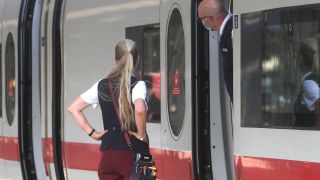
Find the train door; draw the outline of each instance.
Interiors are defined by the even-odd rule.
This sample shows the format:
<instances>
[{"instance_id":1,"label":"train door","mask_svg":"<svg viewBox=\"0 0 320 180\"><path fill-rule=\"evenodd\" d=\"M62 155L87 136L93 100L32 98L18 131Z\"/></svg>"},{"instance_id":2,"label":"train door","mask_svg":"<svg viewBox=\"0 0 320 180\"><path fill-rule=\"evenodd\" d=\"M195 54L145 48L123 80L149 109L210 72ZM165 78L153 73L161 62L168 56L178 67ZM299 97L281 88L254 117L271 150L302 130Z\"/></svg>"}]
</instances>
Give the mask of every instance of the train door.
<instances>
[{"instance_id":1,"label":"train door","mask_svg":"<svg viewBox=\"0 0 320 180\"><path fill-rule=\"evenodd\" d=\"M51 177L55 177L58 179L64 179L63 170L61 158L61 146L58 144L61 142L60 137L60 133L61 128L56 127L60 123L58 117L60 117L59 112L61 107L59 103L56 103L58 99L62 99L59 97L60 89L58 90L56 89L60 88L60 80L57 78L60 76L59 71L60 71L59 67L52 65L61 63L59 58L53 58L58 56L60 51L61 51L59 43L53 43L53 41L56 42L60 36L60 34L52 32L60 32L60 26L56 26L61 21L57 21L60 19L60 14L59 10L61 1L44 1L42 8L41 31L41 57L42 61L41 66L41 119L43 119L43 123L42 125L44 129L43 140L43 152L45 152L44 157L45 166L47 175ZM53 79L55 79L55 84L53 87Z\"/></svg>"},{"instance_id":2,"label":"train door","mask_svg":"<svg viewBox=\"0 0 320 180\"><path fill-rule=\"evenodd\" d=\"M168 1L160 1L160 39L161 61L161 92L164 92L161 104L161 121L162 151L162 165L164 172L164 179L192 179L192 146L191 142L192 136L191 128L192 120L192 106L191 55L191 1L177 0L172 0Z\"/></svg>"},{"instance_id":3,"label":"train door","mask_svg":"<svg viewBox=\"0 0 320 180\"><path fill-rule=\"evenodd\" d=\"M3 136L4 140L3 144L5 148L2 153L4 157L5 161L4 160L7 175L15 179L19 179L22 177L20 169L19 159L18 138L18 97L17 84L18 77L17 72L18 74L18 37L18 23L20 0L4 1L4 6L2 26L2 39L3 59L4 73L3 71L4 79L4 83L3 91L4 97L3 120Z\"/></svg>"},{"instance_id":4,"label":"train door","mask_svg":"<svg viewBox=\"0 0 320 180\"><path fill-rule=\"evenodd\" d=\"M3 107L2 102L3 102L2 98L3 96L2 97L3 88L2 90L3 85L2 81L3 83L2 77L3 79L2 71L3 73L2 66L2 51L3 53L2 46L2 30L3 26L2 23L3 15L4 14L0 13L0 179L5 178L6 175L5 174L4 160L3 153L5 147L4 146L3 141L4 143L3 130L3 120L2 111ZM4 1L0 1L0 12L3 12L4 10L4 5L5 7Z\"/></svg>"},{"instance_id":5,"label":"train door","mask_svg":"<svg viewBox=\"0 0 320 180\"><path fill-rule=\"evenodd\" d=\"M19 135L19 151L22 176L25 179L45 179L46 176L44 164L42 147L43 123L41 116L41 84L40 80L41 60L40 52L41 44L41 23L42 1L23 1L20 6L15 7L20 7L18 35L17 36L19 40L18 75L18 80L16 84L18 85L18 115L19 125L18 129Z\"/></svg>"},{"instance_id":6,"label":"train door","mask_svg":"<svg viewBox=\"0 0 320 180\"><path fill-rule=\"evenodd\" d=\"M314 117L318 116L319 111L314 111L318 98L309 98L311 92L318 91L316 78L320 71L319 43L320 27L319 19L320 15L320 5L318 0L296 1L259 1L236 0L234 4L235 19L233 35L234 49L234 95L235 161L237 179L259 179L263 180L272 179L305 179L312 180L319 179L320 175L319 171L320 163L319 147L320 137L319 125ZM310 79L313 75L316 79ZM303 107L306 111L300 111ZM309 83L314 85L308 86Z\"/></svg>"},{"instance_id":7,"label":"train door","mask_svg":"<svg viewBox=\"0 0 320 180\"><path fill-rule=\"evenodd\" d=\"M218 42L219 36L217 32L209 32L209 48L210 50L209 55L210 89L210 149L212 160L212 175L214 179L233 179L233 141L231 113L231 103L229 99L229 96L225 88L225 84L224 84L222 67L220 62L219 55Z\"/></svg>"},{"instance_id":8,"label":"train door","mask_svg":"<svg viewBox=\"0 0 320 180\"><path fill-rule=\"evenodd\" d=\"M35 1L33 12L32 27L32 46L31 44L32 50L32 68L31 70L32 74L31 78L32 84L32 95L31 93L32 99L32 136L33 152L36 174L38 179L44 179L46 176L44 161L42 138L44 137L44 125L45 123L42 114L45 112L41 112L41 103L43 100L41 94L42 94L41 81L44 77L41 73L43 61L41 61L41 23L42 7L43 1Z\"/></svg>"},{"instance_id":9,"label":"train door","mask_svg":"<svg viewBox=\"0 0 320 180\"><path fill-rule=\"evenodd\" d=\"M217 31L210 31L207 37L209 37L208 49L209 59L209 73L210 95L210 146L212 171L212 175L213 179L234 179L233 151L233 138L232 115L232 104L229 97L228 93L226 89L223 74L223 69L221 56L219 50L219 40L220 36ZM232 0L224 0L223 2L226 10L231 14L231 6Z\"/></svg>"}]
</instances>

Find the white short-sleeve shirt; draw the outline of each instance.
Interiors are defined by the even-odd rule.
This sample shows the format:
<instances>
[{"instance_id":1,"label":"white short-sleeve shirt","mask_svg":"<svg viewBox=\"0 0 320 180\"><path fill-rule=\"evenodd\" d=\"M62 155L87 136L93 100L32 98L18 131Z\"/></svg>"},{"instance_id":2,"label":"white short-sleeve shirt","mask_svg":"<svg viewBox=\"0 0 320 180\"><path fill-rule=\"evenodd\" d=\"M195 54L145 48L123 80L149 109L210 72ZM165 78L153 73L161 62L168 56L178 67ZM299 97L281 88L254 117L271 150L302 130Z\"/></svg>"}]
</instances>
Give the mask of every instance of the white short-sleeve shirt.
<instances>
[{"instance_id":1,"label":"white short-sleeve shirt","mask_svg":"<svg viewBox=\"0 0 320 180\"><path fill-rule=\"evenodd\" d=\"M305 80L306 77L312 73L310 72L308 72L301 78L303 91L301 102L301 104L306 105L307 108L311 111L315 110L316 108L316 103L320 98L320 91L319 86L315 81L311 80Z\"/></svg>"},{"instance_id":2,"label":"white short-sleeve shirt","mask_svg":"<svg viewBox=\"0 0 320 180\"><path fill-rule=\"evenodd\" d=\"M93 85L93 86L79 96L83 99L83 100L89 104L91 104L93 107L94 109L98 104L99 106L98 89L98 85L100 81L100 80ZM138 81L132 90L132 95L131 93L132 99L132 103L133 103L138 99L142 99L144 100L146 105L147 105L145 100L146 98L147 91L145 82L143 81Z\"/></svg>"}]
</instances>

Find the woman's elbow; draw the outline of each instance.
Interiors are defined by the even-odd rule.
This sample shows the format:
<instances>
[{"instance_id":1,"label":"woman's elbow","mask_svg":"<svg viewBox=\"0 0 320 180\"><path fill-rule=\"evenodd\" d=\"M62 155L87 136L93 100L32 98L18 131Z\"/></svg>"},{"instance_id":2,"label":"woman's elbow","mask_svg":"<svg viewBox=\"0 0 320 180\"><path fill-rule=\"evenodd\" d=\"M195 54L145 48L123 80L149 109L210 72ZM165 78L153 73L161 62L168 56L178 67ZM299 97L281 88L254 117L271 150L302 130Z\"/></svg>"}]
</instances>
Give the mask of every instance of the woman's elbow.
<instances>
[{"instance_id":1,"label":"woman's elbow","mask_svg":"<svg viewBox=\"0 0 320 180\"><path fill-rule=\"evenodd\" d=\"M144 108L137 108L139 109L135 109L135 114L139 115L143 115L146 114L146 109Z\"/></svg>"},{"instance_id":2,"label":"woman's elbow","mask_svg":"<svg viewBox=\"0 0 320 180\"><path fill-rule=\"evenodd\" d=\"M72 106L72 104L68 106L67 110L70 114L74 114L73 113L75 110L74 106Z\"/></svg>"}]
</instances>

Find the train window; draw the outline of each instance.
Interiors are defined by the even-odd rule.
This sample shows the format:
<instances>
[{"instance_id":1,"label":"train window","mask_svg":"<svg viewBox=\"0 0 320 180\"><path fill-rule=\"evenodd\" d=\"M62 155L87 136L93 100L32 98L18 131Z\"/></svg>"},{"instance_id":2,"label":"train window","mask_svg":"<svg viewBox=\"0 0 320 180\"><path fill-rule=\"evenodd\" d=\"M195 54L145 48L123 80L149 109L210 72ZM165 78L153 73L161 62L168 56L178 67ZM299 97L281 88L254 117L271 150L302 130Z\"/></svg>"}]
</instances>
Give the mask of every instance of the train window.
<instances>
[{"instance_id":1,"label":"train window","mask_svg":"<svg viewBox=\"0 0 320 180\"><path fill-rule=\"evenodd\" d=\"M248 127L283 128L306 129L319 129L320 122L317 121L319 115L319 96L320 54L320 5L314 5L310 6L305 6L285 8L244 14L241 17L241 126Z\"/></svg>"},{"instance_id":2,"label":"train window","mask_svg":"<svg viewBox=\"0 0 320 180\"><path fill-rule=\"evenodd\" d=\"M185 108L185 52L184 31L183 27L182 18L179 10L176 8L172 10L169 21L168 28L166 45L167 51L167 82L168 104L168 108L169 120L172 132L176 137L180 134L184 120Z\"/></svg>"},{"instance_id":3,"label":"train window","mask_svg":"<svg viewBox=\"0 0 320 180\"><path fill-rule=\"evenodd\" d=\"M159 25L158 27L149 27L144 29L143 54L143 79L148 82L148 104L149 108L148 113L148 122L160 122L161 118L161 112L160 103L161 101L160 84L160 30Z\"/></svg>"},{"instance_id":4,"label":"train window","mask_svg":"<svg viewBox=\"0 0 320 180\"><path fill-rule=\"evenodd\" d=\"M16 84L15 73L15 50L13 37L11 33L9 33L7 37L5 51L5 79L6 85L5 90L6 100L5 98L6 104L6 112L8 124L11 126L13 122L14 118L15 110L15 88Z\"/></svg>"},{"instance_id":5,"label":"train window","mask_svg":"<svg viewBox=\"0 0 320 180\"><path fill-rule=\"evenodd\" d=\"M135 41L138 47L140 53L140 57L142 62L142 68L140 71L139 67L136 67L136 76L140 76L146 82L148 91L147 96L148 108L149 106L148 115L148 122L160 123L161 119L161 108L160 79L160 28L159 24L150 24L152 25L147 25L131 27L126 28L126 37Z\"/></svg>"}]
</instances>

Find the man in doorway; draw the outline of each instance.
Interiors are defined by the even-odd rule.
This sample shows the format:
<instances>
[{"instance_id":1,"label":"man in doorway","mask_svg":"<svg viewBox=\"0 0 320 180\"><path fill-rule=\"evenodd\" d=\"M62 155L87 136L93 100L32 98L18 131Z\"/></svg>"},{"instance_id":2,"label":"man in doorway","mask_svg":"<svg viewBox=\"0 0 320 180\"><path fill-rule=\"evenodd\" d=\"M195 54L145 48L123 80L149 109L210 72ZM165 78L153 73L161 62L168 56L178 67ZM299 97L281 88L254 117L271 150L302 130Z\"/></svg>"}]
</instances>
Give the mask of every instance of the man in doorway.
<instances>
[{"instance_id":1,"label":"man in doorway","mask_svg":"<svg viewBox=\"0 0 320 180\"><path fill-rule=\"evenodd\" d=\"M204 0L199 3L198 9L198 15L202 22L205 28L212 31L218 31L220 36L219 48L222 56L223 61L224 77L226 87L231 100L233 103L233 58L232 35L232 26L233 18L232 14L227 12L222 4L221 0Z\"/></svg>"}]
</instances>

